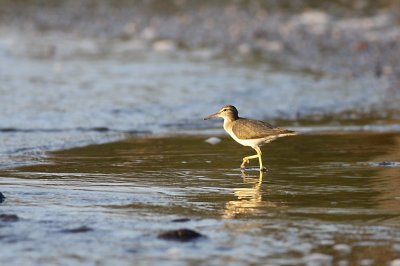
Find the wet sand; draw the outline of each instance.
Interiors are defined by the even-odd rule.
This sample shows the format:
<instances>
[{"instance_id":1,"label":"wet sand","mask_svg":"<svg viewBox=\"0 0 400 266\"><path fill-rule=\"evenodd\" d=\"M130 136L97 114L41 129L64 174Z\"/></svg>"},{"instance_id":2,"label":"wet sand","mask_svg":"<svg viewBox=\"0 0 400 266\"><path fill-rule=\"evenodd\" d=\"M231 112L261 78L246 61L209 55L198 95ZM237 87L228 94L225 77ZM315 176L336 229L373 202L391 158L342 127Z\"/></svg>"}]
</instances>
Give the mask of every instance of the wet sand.
<instances>
[{"instance_id":1,"label":"wet sand","mask_svg":"<svg viewBox=\"0 0 400 266\"><path fill-rule=\"evenodd\" d=\"M1 171L1 190L7 198L1 205L2 213L18 216L18 221L0 221L2 228L0 240L4 245L0 259L2 263L32 265L69 264L80 263L106 265L113 263L128 265L133 261L139 265L157 264L180 265L216 264L253 265L358 265L368 260L374 265L385 265L399 257L400 233L399 223L398 166L400 160L397 134L348 134L304 135L281 139L263 147L265 164L269 170L260 180L259 171L253 168L242 174L239 168L242 156L250 154L251 150L238 145L226 137L216 146L205 142L206 137L185 136L177 137L131 137L122 141L49 153L43 163ZM183 228L193 229L206 237L183 243L159 239L158 234ZM381 164L388 158L398 165Z\"/></svg>"}]
</instances>

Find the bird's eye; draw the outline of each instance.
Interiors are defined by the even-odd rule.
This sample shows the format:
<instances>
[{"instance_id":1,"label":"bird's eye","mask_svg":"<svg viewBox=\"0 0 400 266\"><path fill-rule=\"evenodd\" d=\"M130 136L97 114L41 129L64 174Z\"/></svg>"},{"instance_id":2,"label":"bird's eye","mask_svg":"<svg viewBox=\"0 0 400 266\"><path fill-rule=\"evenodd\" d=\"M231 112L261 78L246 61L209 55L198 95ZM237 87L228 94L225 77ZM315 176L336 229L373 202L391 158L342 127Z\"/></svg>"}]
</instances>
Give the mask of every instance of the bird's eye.
<instances>
[{"instance_id":1,"label":"bird's eye","mask_svg":"<svg viewBox=\"0 0 400 266\"><path fill-rule=\"evenodd\" d=\"M223 109L222 112L224 112L228 109Z\"/></svg>"}]
</instances>

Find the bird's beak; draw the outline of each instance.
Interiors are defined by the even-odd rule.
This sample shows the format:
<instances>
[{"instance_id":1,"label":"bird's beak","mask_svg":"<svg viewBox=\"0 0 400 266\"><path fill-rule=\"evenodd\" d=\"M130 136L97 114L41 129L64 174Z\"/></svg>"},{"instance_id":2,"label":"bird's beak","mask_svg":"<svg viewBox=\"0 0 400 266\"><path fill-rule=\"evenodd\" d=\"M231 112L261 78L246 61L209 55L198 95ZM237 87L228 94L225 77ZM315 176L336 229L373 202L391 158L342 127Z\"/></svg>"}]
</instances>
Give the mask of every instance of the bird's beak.
<instances>
[{"instance_id":1,"label":"bird's beak","mask_svg":"<svg viewBox=\"0 0 400 266\"><path fill-rule=\"evenodd\" d=\"M214 114L212 114L204 118L204 120L207 120L212 118L219 117L219 112L218 112Z\"/></svg>"}]
</instances>

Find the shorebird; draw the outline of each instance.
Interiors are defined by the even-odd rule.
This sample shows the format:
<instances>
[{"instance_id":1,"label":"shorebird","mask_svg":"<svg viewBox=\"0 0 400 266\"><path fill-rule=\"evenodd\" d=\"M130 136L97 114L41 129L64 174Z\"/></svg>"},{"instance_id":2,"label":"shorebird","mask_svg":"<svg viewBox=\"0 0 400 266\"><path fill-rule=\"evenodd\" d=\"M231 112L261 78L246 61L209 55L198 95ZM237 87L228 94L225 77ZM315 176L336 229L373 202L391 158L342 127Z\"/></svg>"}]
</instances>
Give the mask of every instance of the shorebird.
<instances>
[{"instance_id":1,"label":"shorebird","mask_svg":"<svg viewBox=\"0 0 400 266\"><path fill-rule=\"evenodd\" d=\"M262 154L260 146L281 137L296 135L296 132L291 130L275 127L266 122L239 117L236 107L229 105L225 105L217 113L207 116L204 120L217 117L221 117L225 120L223 125L224 129L235 141L244 146L251 146L258 154L244 157L241 165L241 169L245 169L245 165L250 161L248 160L258 158L259 160L260 171L266 171L262 163Z\"/></svg>"}]
</instances>

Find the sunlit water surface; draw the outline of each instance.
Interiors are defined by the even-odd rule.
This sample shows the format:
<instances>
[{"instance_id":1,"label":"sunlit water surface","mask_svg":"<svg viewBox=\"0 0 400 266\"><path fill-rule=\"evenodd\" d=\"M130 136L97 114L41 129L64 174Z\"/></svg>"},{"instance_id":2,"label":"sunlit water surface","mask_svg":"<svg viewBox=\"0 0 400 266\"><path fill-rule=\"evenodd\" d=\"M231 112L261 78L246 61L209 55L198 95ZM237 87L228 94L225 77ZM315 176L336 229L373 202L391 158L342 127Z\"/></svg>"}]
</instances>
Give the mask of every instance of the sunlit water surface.
<instances>
[{"instance_id":1,"label":"sunlit water surface","mask_svg":"<svg viewBox=\"0 0 400 266\"><path fill-rule=\"evenodd\" d=\"M252 154L253 150L240 146L226 137L218 145L211 145L203 141L208 137L128 137L123 141L50 153L40 164L0 171L0 189L7 198L1 205L1 214L17 214L19 221L0 221L1 264L18 265L75 265L79 263L95 265L203 265L386 265L400 256L400 199L399 152L400 139L398 134L358 134L302 135L278 140L264 147L264 162L269 171L261 176L254 167L242 174L239 168L242 156ZM162 231L180 228L189 228L207 236L196 241L185 243L166 241L156 237ZM175 221L184 217L190 220ZM254 160L250 166L256 167Z\"/></svg>"},{"instance_id":2,"label":"sunlit water surface","mask_svg":"<svg viewBox=\"0 0 400 266\"><path fill-rule=\"evenodd\" d=\"M187 51L178 50L167 52L155 51L148 47L135 48L135 43L118 40L107 41L94 38L85 38L60 33L20 34L2 29L0 33L0 117L0 168L10 167L33 163L47 151L107 142L123 139L123 133L148 133L157 134L185 129L216 128L217 124L210 122L206 123L201 119L226 104L233 104L239 108L240 115L269 121L284 120L287 126L303 126L302 121L311 122L318 126L328 126L324 130L359 130L391 132L400 130L398 118L392 109L398 102L397 92L385 89L387 80L370 77L353 77L311 73L300 69L294 70L288 66L252 59L218 56L210 49ZM307 131L320 131L314 127ZM49 52L53 46L55 54Z\"/></svg>"},{"instance_id":3,"label":"sunlit water surface","mask_svg":"<svg viewBox=\"0 0 400 266\"><path fill-rule=\"evenodd\" d=\"M398 100L398 94L385 90L385 79L317 74L268 62L227 57L207 48L191 51L176 50L169 52L156 51L148 47L138 47L136 41L104 40L44 31L40 35L20 34L3 28L0 32L0 170L0 191L7 197L0 205L0 265L157 265L161 264L182 265L384 265L400 257L400 193L399 172L400 148L398 115L389 116ZM270 170L261 177L255 167L242 174L239 168L241 158L254 152L225 138L216 146L204 142L208 137L222 134L220 122L202 121L203 117L215 111L224 104L235 104L243 116L267 120L308 134L279 140L264 147L264 163ZM158 234L168 229L191 228L206 236L194 242L180 243L157 239ZM346 134L321 134L334 131Z\"/></svg>"}]
</instances>

